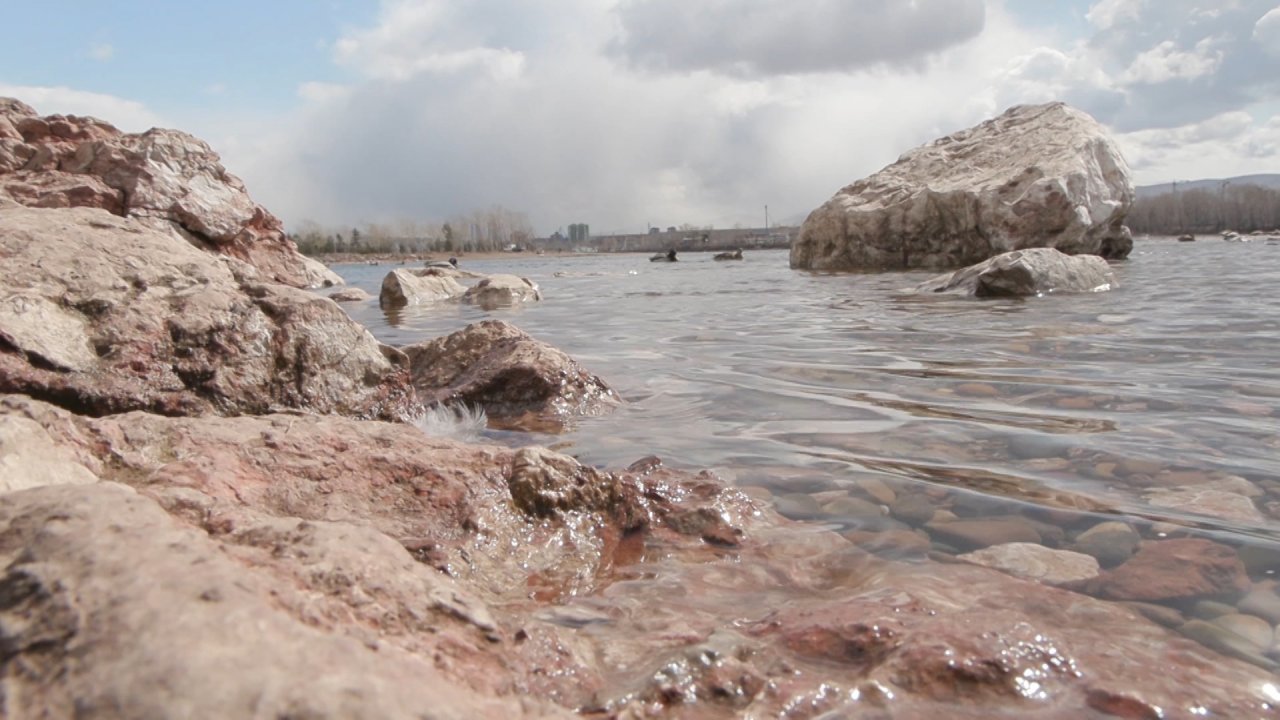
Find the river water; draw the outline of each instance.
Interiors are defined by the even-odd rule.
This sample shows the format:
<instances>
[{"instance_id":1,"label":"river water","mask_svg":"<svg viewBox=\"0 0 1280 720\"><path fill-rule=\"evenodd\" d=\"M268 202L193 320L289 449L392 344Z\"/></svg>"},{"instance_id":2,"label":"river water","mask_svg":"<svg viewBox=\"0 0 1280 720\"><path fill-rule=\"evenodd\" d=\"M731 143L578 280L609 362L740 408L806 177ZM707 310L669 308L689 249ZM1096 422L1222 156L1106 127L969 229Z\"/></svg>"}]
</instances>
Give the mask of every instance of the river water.
<instances>
[{"instance_id":1,"label":"river water","mask_svg":"<svg viewBox=\"0 0 1280 720\"><path fill-rule=\"evenodd\" d=\"M461 262L466 270L524 275L541 286L543 302L492 312L454 303L409 307L388 315L374 301L344 306L383 342L400 346L442 335L483 319L500 318L563 350L618 391L627 403L607 417L585 419L560 436L492 432L493 441L553 445L586 463L616 468L653 454L670 466L710 470L774 503L783 514L848 529L879 529L889 520L865 508L907 493L946 500L946 508L962 515L999 517L1052 508L1076 508L1105 519L1126 519L1151 538L1187 531L1272 553L1280 526L1280 313L1280 246L1266 243L1138 241L1129 260L1114 264L1120 288L1101 294L989 300L904 292L932 273L822 274L790 270L786 251L748 252L741 262L714 262L710 254L683 254L678 263L652 263L642 255L513 256ZM334 267L348 282L376 294L389 265L342 265ZM858 502L835 502L846 493ZM1069 547L1072 528L1059 542Z\"/></svg>"}]
</instances>

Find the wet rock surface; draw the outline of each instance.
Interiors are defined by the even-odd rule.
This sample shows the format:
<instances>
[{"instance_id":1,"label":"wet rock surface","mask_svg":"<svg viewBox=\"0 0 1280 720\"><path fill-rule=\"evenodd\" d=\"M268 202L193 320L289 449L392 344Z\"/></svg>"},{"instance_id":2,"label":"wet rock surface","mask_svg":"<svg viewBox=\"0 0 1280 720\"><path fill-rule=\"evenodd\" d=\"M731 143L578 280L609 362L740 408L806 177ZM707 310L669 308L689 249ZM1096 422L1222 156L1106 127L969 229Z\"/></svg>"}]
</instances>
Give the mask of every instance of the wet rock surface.
<instances>
[{"instance_id":1,"label":"wet rock surface","mask_svg":"<svg viewBox=\"0 0 1280 720\"><path fill-rule=\"evenodd\" d=\"M793 268L824 270L951 268L979 263L1004 252L1033 247L1052 247L1071 255L1084 254L1123 259L1132 249L1132 238L1123 223L1135 196L1126 163L1101 126L1088 115L1059 103L1014 107L994 119L905 153L896 163L845 188L807 218L791 248L790 263Z\"/></svg>"},{"instance_id":2,"label":"wet rock surface","mask_svg":"<svg viewBox=\"0 0 1280 720\"><path fill-rule=\"evenodd\" d=\"M509 323L491 320L474 324L445 337L400 348L409 358L414 388L426 403L465 404L482 407L492 420L504 425L529 429L554 429L578 416L605 413L621 402L619 397L598 377L589 373L565 353L535 339Z\"/></svg>"},{"instance_id":3,"label":"wet rock surface","mask_svg":"<svg viewBox=\"0 0 1280 720\"><path fill-rule=\"evenodd\" d=\"M978 264L925 282L914 288L919 292L949 292L981 297L1033 297L1051 294L1104 292L1115 288L1118 284L1106 260L1094 255L1067 255L1053 248L1034 248L1004 253Z\"/></svg>"},{"instance_id":4,"label":"wet rock surface","mask_svg":"<svg viewBox=\"0 0 1280 720\"><path fill-rule=\"evenodd\" d=\"M78 698L84 707L125 707L144 714L157 703L198 703L235 715L255 696L272 708L305 708L316 716L401 717L428 703L442 716L552 716L559 712L720 717L780 714L800 706L834 712L943 713L958 717L1059 717L1089 707L1205 707L1226 717L1260 713L1266 670L1220 656L1160 625L1139 623L1128 608L969 565L886 562L831 532L790 523L711 476L671 471L652 457L624 471L601 471L540 447L516 450L433 439L406 425L313 416L170 418L137 412L90 420L18 395L0 400L0 417L42 429L44 442L100 483L19 490L0 503L0 540L12 602L0 609L0 627L13 651L2 664L22 715ZM1223 638L1246 627L1256 643L1258 621L1230 618L1212 626ZM318 693L309 678L331 677Z\"/></svg>"}]
</instances>

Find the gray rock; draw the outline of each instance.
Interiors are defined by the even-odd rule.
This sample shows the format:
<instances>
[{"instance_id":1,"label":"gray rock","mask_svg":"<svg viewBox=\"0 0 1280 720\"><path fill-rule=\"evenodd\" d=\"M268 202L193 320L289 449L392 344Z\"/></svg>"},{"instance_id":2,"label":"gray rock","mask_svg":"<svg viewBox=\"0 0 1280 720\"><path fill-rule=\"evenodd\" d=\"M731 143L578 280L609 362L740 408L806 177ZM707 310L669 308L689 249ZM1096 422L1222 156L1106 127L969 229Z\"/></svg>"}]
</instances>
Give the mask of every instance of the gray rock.
<instances>
[{"instance_id":1,"label":"gray rock","mask_svg":"<svg viewBox=\"0 0 1280 720\"><path fill-rule=\"evenodd\" d=\"M1034 248L1005 253L964 269L926 281L915 288L918 292L948 292L980 297L1014 297L1069 293L1084 293L1108 291L1117 286L1117 282L1108 264L1103 258L1092 255L1069 256L1053 248Z\"/></svg>"},{"instance_id":2,"label":"gray rock","mask_svg":"<svg viewBox=\"0 0 1280 720\"><path fill-rule=\"evenodd\" d=\"M476 305L486 310L510 307L524 303L542 300L538 286L529 279L507 274L495 274L481 280L462 295L462 302Z\"/></svg>"},{"instance_id":3,"label":"gray rock","mask_svg":"<svg viewBox=\"0 0 1280 720\"><path fill-rule=\"evenodd\" d=\"M1103 567L1111 567L1121 564L1132 556L1141 540L1139 534L1127 524L1119 521L1107 521L1096 525L1080 534L1072 545L1072 549L1095 557Z\"/></svg>"},{"instance_id":4,"label":"gray rock","mask_svg":"<svg viewBox=\"0 0 1280 720\"><path fill-rule=\"evenodd\" d=\"M1240 612L1258 616L1274 624L1280 624L1280 593L1277 593L1277 586L1274 581L1258 582L1251 589L1236 605Z\"/></svg>"},{"instance_id":5,"label":"gray rock","mask_svg":"<svg viewBox=\"0 0 1280 720\"><path fill-rule=\"evenodd\" d=\"M430 303L461 297L467 289L451 276L444 274L420 275L407 269L395 269L384 277L379 296L380 305L385 308Z\"/></svg>"},{"instance_id":6,"label":"gray rock","mask_svg":"<svg viewBox=\"0 0 1280 720\"><path fill-rule=\"evenodd\" d=\"M362 302L372 299L372 295L360 288L353 287L349 287L333 292L328 297L336 302Z\"/></svg>"},{"instance_id":7,"label":"gray rock","mask_svg":"<svg viewBox=\"0 0 1280 720\"><path fill-rule=\"evenodd\" d=\"M1094 119L1061 103L1015 107L996 118L906 153L896 163L839 191L832 199L808 216L790 250L791 267L817 270L951 268L978 263L1004 252L1031 247L1054 247L1067 253L1123 258L1132 250L1132 237L1123 224L1135 194L1126 164L1114 142Z\"/></svg>"}]
</instances>

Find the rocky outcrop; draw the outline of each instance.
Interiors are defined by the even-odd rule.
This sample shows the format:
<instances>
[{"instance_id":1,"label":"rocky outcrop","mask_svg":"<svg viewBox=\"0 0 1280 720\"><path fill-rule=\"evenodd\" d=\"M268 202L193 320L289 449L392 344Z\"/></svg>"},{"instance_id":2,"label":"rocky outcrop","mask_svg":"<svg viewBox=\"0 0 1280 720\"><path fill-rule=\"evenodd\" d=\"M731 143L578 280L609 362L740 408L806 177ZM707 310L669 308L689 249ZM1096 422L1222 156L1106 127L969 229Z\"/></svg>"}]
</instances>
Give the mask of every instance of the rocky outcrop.
<instances>
[{"instance_id":1,"label":"rocky outcrop","mask_svg":"<svg viewBox=\"0 0 1280 720\"><path fill-rule=\"evenodd\" d=\"M526 302L541 301L541 296L538 286L529 279L507 274L495 274L482 279L464 293L462 297L463 302L476 305L485 310L490 310L515 306Z\"/></svg>"},{"instance_id":2,"label":"rocky outcrop","mask_svg":"<svg viewBox=\"0 0 1280 720\"><path fill-rule=\"evenodd\" d=\"M537 340L508 323L490 320L471 325L446 337L400 348L409 358L414 386L424 403L465 404L483 407L491 421L503 426L560 430L575 417L602 414L618 404L621 400L600 378L589 373L565 353Z\"/></svg>"},{"instance_id":3,"label":"rocky outcrop","mask_svg":"<svg viewBox=\"0 0 1280 720\"><path fill-rule=\"evenodd\" d=\"M1216 717L1262 715L1270 672L1209 651L1116 605L964 564L892 564L859 551L833 533L791 524L709 476L675 472L650 458L621 473L585 467L571 457L534 447L518 451L433 439L406 425L314 416L167 418L139 412L90 420L24 397L0 397L0 416L43 431L39 444L99 482L9 492L0 505L0 667L7 716L78 715L88 717L167 715L176 709L221 716L303 713L310 717L409 717L425 706L441 717L593 715L734 717L787 715L789 707L846 715L890 711L904 717L1061 717L1110 712L1129 717L1157 716L1156 708L1201 707Z\"/></svg>"},{"instance_id":4,"label":"rocky outcrop","mask_svg":"<svg viewBox=\"0 0 1280 720\"><path fill-rule=\"evenodd\" d=\"M1102 127L1088 115L1059 103L1011 108L999 117L906 153L896 163L845 188L807 218L791 248L791 267L816 270L861 270L964 267L1006 252L1032 247L1052 247L1070 255L1089 254L1111 259L1126 257L1132 248L1132 237L1123 223L1135 196L1125 161Z\"/></svg>"},{"instance_id":5,"label":"rocky outcrop","mask_svg":"<svg viewBox=\"0 0 1280 720\"><path fill-rule=\"evenodd\" d=\"M43 117L18 100L0 98L0 194L27 206L49 208L92 207L162 227L170 226L196 246L238 259L255 268L262 280L304 288L342 282L337 276L305 261L285 234L281 221L250 198L242 182L223 167L218 156L205 142L180 131L155 129L139 134L126 134L95 118L55 115Z\"/></svg>"},{"instance_id":6,"label":"rocky outcrop","mask_svg":"<svg viewBox=\"0 0 1280 720\"><path fill-rule=\"evenodd\" d=\"M394 270L385 277L381 286L379 301L382 308L393 308L441 301L460 297L466 290L449 271L432 268L421 271L398 269Z\"/></svg>"},{"instance_id":7,"label":"rocky outcrop","mask_svg":"<svg viewBox=\"0 0 1280 720\"><path fill-rule=\"evenodd\" d=\"M733 251L718 253L713 256L713 260L718 261L739 260L743 260L743 253L741 249L738 249Z\"/></svg>"},{"instance_id":8,"label":"rocky outcrop","mask_svg":"<svg viewBox=\"0 0 1280 720\"><path fill-rule=\"evenodd\" d=\"M918 292L950 292L979 297L1010 297L1041 296L1051 294L1103 292L1117 287L1118 283L1106 260L1094 255L1067 255L1053 248L1033 248L1005 253L978 264L930 280L915 287Z\"/></svg>"},{"instance_id":9,"label":"rocky outcrop","mask_svg":"<svg viewBox=\"0 0 1280 720\"><path fill-rule=\"evenodd\" d=\"M0 207L0 251L7 269L0 287L0 392L22 392L81 412L96 415L140 409L166 414L240 414L292 409L370 417L398 417L413 404L401 355L379 343L331 301L292 287L251 281L254 270L234 259L205 252L176 236L174 230L88 208L34 209L11 204Z\"/></svg>"}]
</instances>

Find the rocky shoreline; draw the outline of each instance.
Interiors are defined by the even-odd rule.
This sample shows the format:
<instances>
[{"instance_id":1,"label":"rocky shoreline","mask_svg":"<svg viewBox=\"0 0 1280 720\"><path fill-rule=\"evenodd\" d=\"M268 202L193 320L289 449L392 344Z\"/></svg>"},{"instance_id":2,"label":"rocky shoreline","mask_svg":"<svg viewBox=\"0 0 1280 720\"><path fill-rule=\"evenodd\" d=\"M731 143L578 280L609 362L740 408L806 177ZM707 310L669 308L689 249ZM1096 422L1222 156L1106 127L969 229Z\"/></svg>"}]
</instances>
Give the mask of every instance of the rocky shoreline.
<instances>
[{"instance_id":1,"label":"rocky shoreline","mask_svg":"<svg viewBox=\"0 0 1280 720\"><path fill-rule=\"evenodd\" d=\"M202 141L170 130L126 135L95 119L38 115L18 101L0 99L0 254L7 270L0 302L0 714L6 717L821 717L1166 717L1266 715L1279 698L1270 669L1217 653L1146 618L1137 607L1093 598L1076 590L1135 602L1150 598L1151 574L1173 562L1188 582L1167 591L1188 602L1237 598L1254 590L1235 549L1200 538L1137 542L1101 572L1039 578L1008 572L1008 556L944 563L921 552L910 563L881 557L882 540L795 521L710 474L672 470L651 456L624 468L598 469L541 447L509 448L429 437L409 421L429 403L477 403L508 424L565 422L616 405L605 381L514 327L494 322L404 349L382 345L330 300L303 289L341 281L297 253L274 216L255 204ZM975 530L956 517L942 529L958 547L973 540Z\"/></svg>"}]
</instances>

